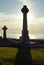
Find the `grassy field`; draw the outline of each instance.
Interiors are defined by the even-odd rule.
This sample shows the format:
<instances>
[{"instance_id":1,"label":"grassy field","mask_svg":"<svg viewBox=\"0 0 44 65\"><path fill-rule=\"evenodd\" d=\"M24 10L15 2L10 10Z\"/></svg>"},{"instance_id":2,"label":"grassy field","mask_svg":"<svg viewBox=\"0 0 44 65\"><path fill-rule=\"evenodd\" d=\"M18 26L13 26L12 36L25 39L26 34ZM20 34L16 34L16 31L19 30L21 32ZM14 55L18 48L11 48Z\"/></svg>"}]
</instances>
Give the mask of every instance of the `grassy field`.
<instances>
[{"instance_id":1,"label":"grassy field","mask_svg":"<svg viewBox=\"0 0 44 65\"><path fill-rule=\"evenodd\" d=\"M35 65L44 65L44 49L33 49L31 50L33 62Z\"/></svg>"},{"instance_id":2,"label":"grassy field","mask_svg":"<svg viewBox=\"0 0 44 65\"><path fill-rule=\"evenodd\" d=\"M14 65L15 57L18 51L18 49L16 48L12 48L4 47L0 47L0 61L2 64L3 65ZM44 49L32 49L31 51L33 62L34 65L44 65Z\"/></svg>"}]
</instances>

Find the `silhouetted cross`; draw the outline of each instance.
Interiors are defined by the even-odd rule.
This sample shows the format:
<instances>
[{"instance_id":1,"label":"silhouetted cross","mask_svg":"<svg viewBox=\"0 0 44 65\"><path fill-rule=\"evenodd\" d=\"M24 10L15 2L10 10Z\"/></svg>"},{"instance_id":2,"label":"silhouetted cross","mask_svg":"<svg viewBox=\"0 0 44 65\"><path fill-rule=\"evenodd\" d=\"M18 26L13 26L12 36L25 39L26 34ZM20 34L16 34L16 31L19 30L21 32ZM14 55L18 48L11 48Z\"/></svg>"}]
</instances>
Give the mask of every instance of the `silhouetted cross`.
<instances>
[{"instance_id":1,"label":"silhouetted cross","mask_svg":"<svg viewBox=\"0 0 44 65\"><path fill-rule=\"evenodd\" d=\"M23 42L25 42L29 40L28 32L27 21L27 14L29 11L29 10L25 4L21 10L23 14L23 28L22 33L22 37L21 37Z\"/></svg>"},{"instance_id":2,"label":"silhouetted cross","mask_svg":"<svg viewBox=\"0 0 44 65\"><path fill-rule=\"evenodd\" d=\"M7 27L5 26L2 28L4 32L3 33L3 37L5 40L6 36L6 33Z\"/></svg>"}]
</instances>

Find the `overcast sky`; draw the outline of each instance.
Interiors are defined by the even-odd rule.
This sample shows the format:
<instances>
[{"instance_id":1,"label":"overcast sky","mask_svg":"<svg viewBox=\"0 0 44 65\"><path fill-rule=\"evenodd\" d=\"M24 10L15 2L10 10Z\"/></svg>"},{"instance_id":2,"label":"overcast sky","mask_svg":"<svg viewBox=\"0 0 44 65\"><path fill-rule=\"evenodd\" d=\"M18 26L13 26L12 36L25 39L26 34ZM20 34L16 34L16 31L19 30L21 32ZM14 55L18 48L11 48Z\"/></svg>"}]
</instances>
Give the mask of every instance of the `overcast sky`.
<instances>
[{"instance_id":1,"label":"overcast sky","mask_svg":"<svg viewBox=\"0 0 44 65\"><path fill-rule=\"evenodd\" d=\"M8 28L8 33L21 33L22 29L22 21L23 23L22 19L22 15L21 8L24 6L22 5L27 5L28 9L29 9L28 18L28 28L30 32L31 33L35 33L33 34L39 33L40 35L40 33L44 34L44 0L0 0L0 30L1 32L1 28L5 25L8 26L9 30ZM12 28L13 31L11 31ZM15 31L14 32L14 30L15 30ZM34 30L34 31L33 32L33 30Z\"/></svg>"}]
</instances>

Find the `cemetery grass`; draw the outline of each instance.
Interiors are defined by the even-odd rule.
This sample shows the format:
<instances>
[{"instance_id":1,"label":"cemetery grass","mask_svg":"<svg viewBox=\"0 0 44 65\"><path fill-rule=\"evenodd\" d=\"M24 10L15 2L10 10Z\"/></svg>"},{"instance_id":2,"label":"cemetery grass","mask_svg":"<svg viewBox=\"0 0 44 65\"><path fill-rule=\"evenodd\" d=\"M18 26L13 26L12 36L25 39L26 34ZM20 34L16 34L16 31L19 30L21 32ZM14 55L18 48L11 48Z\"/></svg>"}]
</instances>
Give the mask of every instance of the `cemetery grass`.
<instances>
[{"instance_id":1,"label":"cemetery grass","mask_svg":"<svg viewBox=\"0 0 44 65\"><path fill-rule=\"evenodd\" d=\"M18 51L18 49L16 48L2 47L0 47L0 61L2 64L3 65L14 65L16 55ZM31 49L31 53L33 61L33 64L36 65L44 65L44 49Z\"/></svg>"}]
</instances>

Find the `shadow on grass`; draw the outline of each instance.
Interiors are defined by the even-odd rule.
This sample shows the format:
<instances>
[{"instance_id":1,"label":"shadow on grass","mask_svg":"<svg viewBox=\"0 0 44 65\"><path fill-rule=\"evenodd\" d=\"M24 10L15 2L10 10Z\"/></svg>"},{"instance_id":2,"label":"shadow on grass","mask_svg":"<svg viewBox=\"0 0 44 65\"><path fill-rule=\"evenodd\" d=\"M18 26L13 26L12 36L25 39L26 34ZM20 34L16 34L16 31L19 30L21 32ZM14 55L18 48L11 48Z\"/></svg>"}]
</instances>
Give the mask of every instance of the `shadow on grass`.
<instances>
[{"instance_id":1,"label":"shadow on grass","mask_svg":"<svg viewBox=\"0 0 44 65\"><path fill-rule=\"evenodd\" d=\"M2 64L3 65L44 65L44 57L43 53L44 55L44 50L42 50L36 49L32 50L26 47L20 47L17 53L17 54L12 57L9 57L9 56L5 58L6 57L2 58L4 57L0 57L0 63L1 61L0 65ZM32 53L31 54L31 52L32 52ZM13 54L14 54L14 53L13 52ZM40 55L40 56L39 57L39 55Z\"/></svg>"},{"instance_id":2,"label":"shadow on grass","mask_svg":"<svg viewBox=\"0 0 44 65\"><path fill-rule=\"evenodd\" d=\"M29 48L25 47L20 47L18 52L16 56L15 63L14 65L32 65L32 61L31 52Z\"/></svg>"},{"instance_id":3,"label":"shadow on grass","mask_svg":"<svg viewBox=\"0 0 44 65\"><path fill-rule=\"evenodd\" d=\"M17 65L17 64L21 65L19 64L24 65L22 64L27 65L44 65L44 60L38 60L40 61L36 60L31 61L33 60L31 59L25 58L26 55L22 57L21 55L20 57L18 56L21 54L18 53L19 55L16 55L18 57L16 59L12 58L1 59L3 60L0 62L0 65ZM33 63L34 64L31 63L32 61ZM28 57L30 58L29 55Z\"/></svg>"},{"instance_id":4,"label":"shadow on grass","mask_svg":"<svg viewBox=\"0 0 44 65\"><path fill-rule=\"evenodd\" d=\"M9 59L3 59L3 61L2 65L14 65L16 64L14 64L16 60L12 58L11 59L7 58ZM44 65L44 60L39 60L41 61L35 60L33 60L33 64L31 65ZM29 60L29 64L27 64L27 61L24 62L24 60L22 61L23 63L21 64L21 61L20 59L20 62L17 62L18 65L20 63L21 65L23 64L28 65L30 65L30 61ZM5 64L3 64L3 63L4 63Z\"/></svg>"},{"instance_id":5,"label":"shadow on grass","mask_svg":"<svg viewBox=\"0 0 44 65\"><path fill-rule=\"evenodd\" d=\"M33 60L33 65L44 65L44 61L42 60L38 61L38 60L34 61Z\"/></svg>"}]
</instances>

